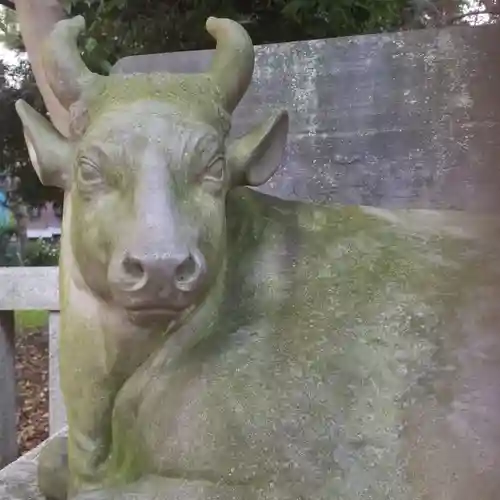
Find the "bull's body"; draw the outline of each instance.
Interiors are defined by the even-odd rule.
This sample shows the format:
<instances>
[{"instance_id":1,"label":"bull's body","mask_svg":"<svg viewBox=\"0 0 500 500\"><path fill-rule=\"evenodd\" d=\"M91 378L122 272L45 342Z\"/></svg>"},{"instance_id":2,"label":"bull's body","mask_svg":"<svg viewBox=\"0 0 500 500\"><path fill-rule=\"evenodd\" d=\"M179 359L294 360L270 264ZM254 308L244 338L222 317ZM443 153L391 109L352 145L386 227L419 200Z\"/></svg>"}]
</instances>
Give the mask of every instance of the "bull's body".
<instances>
[{"instance_id":1,"label":"bull's body","mask_svg":"<svg viewBox=\"0 0 500 500\"><path fill-rule=\"evenodd\" d=\"M240 187L265 183L279 166L288 127L287 113L279 112L235 142L229 142L230 116L251 80L254 50L244 29L232 21L212 19L206 25L219 42L211 69L204 75L141 75L102 77L87 71L75 44L83 19L59 22L49 41L45 64L52 89L71 114L71 139L63 138L27 104L18 103L32 160L42 181L66 190L60 267L61 323L60 368L69 426L68 441L53 441L40 458L40 487L53 499L278 500L306 499L331 500L497 500L499 491L500 435L496 418L500 413L500 343L498 339L500 276L495 266L499 233L491 222L455 215L421 212L391 212L354 208L324 208L267 197ZM68 455L68 475L61 480L61 456Z\"/></svg>"},{"instance_id":2,"label":"bull's body","mask_svg":"<svg viewBox=\"0 0 500 500\"><path fill-rule=\"evenodd\" d=\"M500 378L500 346L493 325L500 320L494 299L500 276L488 262L493 250L479 230L457 216L458 226L448 227L448 215L393 212L394 222L359 208L321 208L246 192L233 195L228 202L228 263L218 290L192 320L163 343L120 389L113 412L113 439L105 476L117 482L115 497L90 493L88 498L122 498L123 492L140 493L146 498L284 500L301 498L337 500L496 499L500 480L494 469L499 463L500 443L495 418L499 409L496 379Z\"/></svg>"}]
</instances>

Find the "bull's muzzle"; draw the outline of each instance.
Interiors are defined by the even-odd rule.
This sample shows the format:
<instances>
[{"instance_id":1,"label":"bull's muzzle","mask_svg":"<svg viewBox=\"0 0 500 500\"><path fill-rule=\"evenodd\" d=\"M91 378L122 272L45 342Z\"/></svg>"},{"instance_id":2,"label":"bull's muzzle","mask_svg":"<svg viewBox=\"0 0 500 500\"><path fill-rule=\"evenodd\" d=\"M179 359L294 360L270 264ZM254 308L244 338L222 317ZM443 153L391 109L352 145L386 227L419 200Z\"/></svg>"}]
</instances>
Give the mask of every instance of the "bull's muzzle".
<instances>
[{"instance_id":1,"label":"bull's muzzle","mask_svg":"<svg viewBox=\"0 0 500 500\"><path fill-rule=\"evenodd\" d=\"M143 254L126 252L113 266L111 283L116 297L126 309L134 311L180 311L192 305L198 295L202 290L206 274L206 263L202 254L198 249L166 254Z\"/></svg>"}]
</instances>

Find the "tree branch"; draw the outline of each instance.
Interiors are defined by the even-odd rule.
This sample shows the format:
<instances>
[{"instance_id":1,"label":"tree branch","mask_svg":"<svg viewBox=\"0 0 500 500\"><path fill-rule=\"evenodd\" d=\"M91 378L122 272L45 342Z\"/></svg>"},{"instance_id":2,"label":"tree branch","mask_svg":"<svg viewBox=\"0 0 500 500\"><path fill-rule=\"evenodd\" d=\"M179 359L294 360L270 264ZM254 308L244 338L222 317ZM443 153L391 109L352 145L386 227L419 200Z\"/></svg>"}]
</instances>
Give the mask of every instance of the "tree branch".
<instances>
[{"instance_id":1,"label":"tree branch","mask_svg":"<svg viewBox=\"0 0 500 500\"><path fill-rule=\"evenodd\" d=\"M471 11L454 16L450 18L446 21L446 25L451 25L464 19L468 17L474 16L485 15L483 14L496 16L500 15L500 11L497 7L496 9L477 10Z\"/></svg>"},{"instance_id":2,"label":"tree branch","mask_svg":"<svg viewBox=\"0 0 500 500\"><path fill-rule=\"evenodd\" d=\"M0 5L2 5L10 9L15 10L15 6L13 1L9 0L0 0Z\"/></svg>"}]
</instances>

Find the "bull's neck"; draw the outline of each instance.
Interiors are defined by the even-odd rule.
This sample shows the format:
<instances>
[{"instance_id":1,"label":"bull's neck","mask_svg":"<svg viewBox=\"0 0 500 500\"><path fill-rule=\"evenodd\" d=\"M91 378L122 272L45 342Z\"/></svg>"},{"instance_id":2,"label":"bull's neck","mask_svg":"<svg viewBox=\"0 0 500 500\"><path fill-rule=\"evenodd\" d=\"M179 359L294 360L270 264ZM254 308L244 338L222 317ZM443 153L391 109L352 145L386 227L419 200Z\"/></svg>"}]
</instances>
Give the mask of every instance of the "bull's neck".
<instances>
[{"instance_id":1,"label":"bull's neck","mask_svg":"<svg viewBox=\"0 0 500 500\"><path fill-rule=\"evenodd\" d=\"M168 332L168 336L165 345L166 349L160 349L160 356L162 358L166 355L169 359L173 359L183 352L193 347L211 333L213 325L216 323L220 313L226 286L227 276L227 259L224 257L216 280L203 303L193 312L191 316Z\"/></svg>"}]
</instances>

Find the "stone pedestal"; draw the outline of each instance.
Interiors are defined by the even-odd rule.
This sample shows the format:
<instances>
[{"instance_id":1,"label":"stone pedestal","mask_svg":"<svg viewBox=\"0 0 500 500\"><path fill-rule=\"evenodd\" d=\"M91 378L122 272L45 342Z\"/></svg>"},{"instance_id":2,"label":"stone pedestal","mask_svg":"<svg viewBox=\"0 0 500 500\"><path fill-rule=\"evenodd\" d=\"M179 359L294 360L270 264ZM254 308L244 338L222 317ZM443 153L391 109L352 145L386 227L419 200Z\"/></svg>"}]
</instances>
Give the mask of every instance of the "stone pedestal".
<instances>
[{"instance_id":1,"label":"stone pedestal","mask_svg":"<svg viewBox=\"0 0 500 500\"><path fill-rule=\"evenodd\" d=\"M0 311L0 469L17 458L18 453L16 427L16 388L14 339L15 335L14 320L14 311Z\"/></svg>"}]
</instances>

